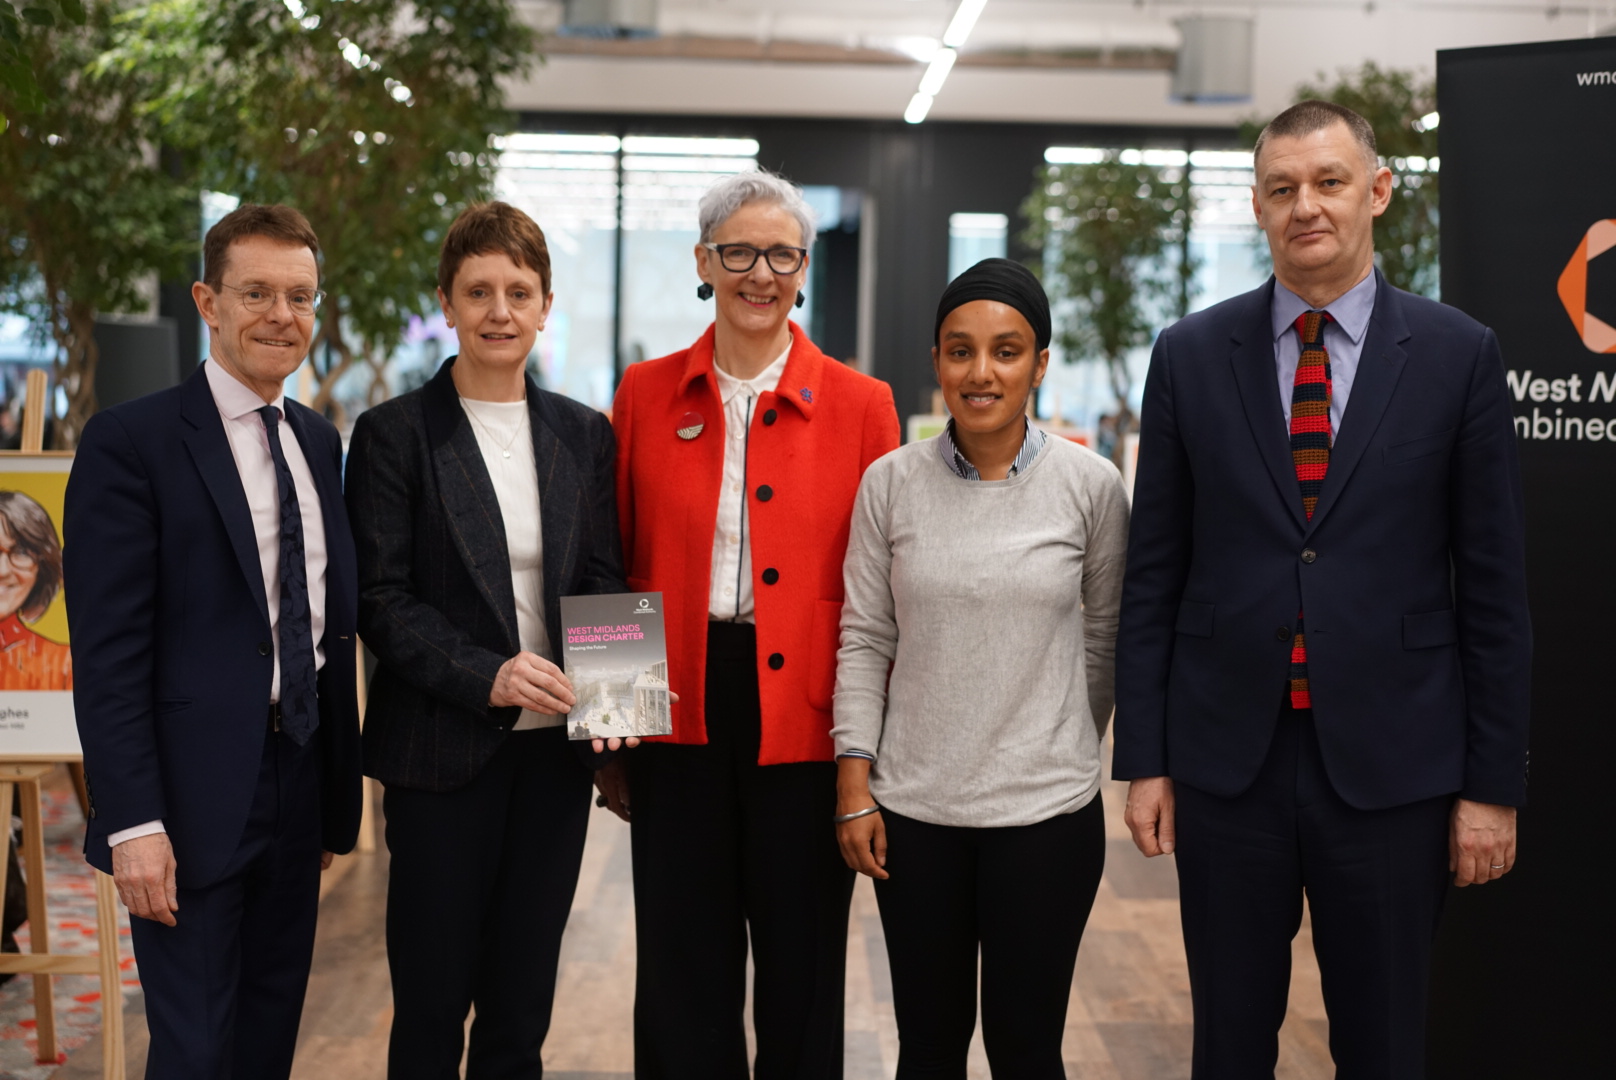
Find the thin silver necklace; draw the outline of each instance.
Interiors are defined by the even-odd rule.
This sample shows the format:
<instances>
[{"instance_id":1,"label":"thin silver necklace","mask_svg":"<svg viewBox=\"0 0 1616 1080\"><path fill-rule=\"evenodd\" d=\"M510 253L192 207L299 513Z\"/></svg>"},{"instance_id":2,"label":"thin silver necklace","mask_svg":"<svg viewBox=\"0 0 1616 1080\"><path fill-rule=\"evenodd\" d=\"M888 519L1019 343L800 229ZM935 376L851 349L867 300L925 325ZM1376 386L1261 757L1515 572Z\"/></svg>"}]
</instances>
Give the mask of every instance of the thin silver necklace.
<instances>
[{"instance_id":1,"label":"thin silver necklace","mask_svg":"<svg viewBox=\"0 0 1616 1080\"><path fill-rule=\"evenodd\" d=\"M502 444L499 439L492 431L477 415L474 408L466 408L465 411L472 421L487 434L491 442L500 447L503 458L508 459L512 457L511 448L521 433L523 426L519 421L515 426L511 437Z\"/></svg>"}]
</instances>

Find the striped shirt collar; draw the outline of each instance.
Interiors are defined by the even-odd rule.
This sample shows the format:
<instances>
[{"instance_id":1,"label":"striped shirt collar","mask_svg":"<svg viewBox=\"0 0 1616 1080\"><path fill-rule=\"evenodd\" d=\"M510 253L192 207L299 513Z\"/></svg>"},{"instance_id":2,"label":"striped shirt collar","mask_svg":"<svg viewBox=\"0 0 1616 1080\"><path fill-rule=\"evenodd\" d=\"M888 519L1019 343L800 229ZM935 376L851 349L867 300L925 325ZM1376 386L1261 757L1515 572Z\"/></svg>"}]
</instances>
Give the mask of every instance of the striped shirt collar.
<instances>
[{"instance_id":1,"label":"striped shirt collar","mask_svg":"<svg viewBox=\"0 0 1616 1080\"><path fill-rule=\"evenodd\" d=\"M954 473L963 479L977 481L982 480L979 471L959 451L953 437L954 423L952 417L938 438L939 451L943 461ZM1009 468L1008 477L1014 477L1025 471L1043 447L1047 438L1047 434L1027 421L1024 440L1015 460Z\"/></svg>"}]
</instances>

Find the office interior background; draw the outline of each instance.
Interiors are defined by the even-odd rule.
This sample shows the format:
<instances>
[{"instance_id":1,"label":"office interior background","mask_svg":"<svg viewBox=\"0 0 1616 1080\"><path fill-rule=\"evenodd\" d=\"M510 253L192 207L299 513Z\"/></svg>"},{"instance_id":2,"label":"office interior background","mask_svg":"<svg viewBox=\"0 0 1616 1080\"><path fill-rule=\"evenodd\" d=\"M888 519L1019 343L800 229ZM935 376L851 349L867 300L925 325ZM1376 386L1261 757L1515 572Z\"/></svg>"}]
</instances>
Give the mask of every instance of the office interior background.
<instances>
[{"instance_id":1,"label":"office interior background","mask_svg":"<svg viewBox=\"0 0 1616 1080\"><path fill-rule=\"evenodd\" d=\"M936 300L947 281L982 257L1010 256L1058 278L1060 228L1040 227L1032 207L1052 207L1049 167L1105 163L1146 168L1193 209L1169 242L1141 261L1141 273L1178 284L1139 301L1152 328L1260 285L1270 270L1250 209L1252 127L1294 102L1301 86L1362 88L1378 72L1430 96L1398 122L1437 141L1442 104L1433 97L1437 50L1616 34L1616 3L1533 0L1255 0L1241 5L1168 0L510 0L511 15L538 34L530 68L498 84L507 119L486 150L487 193L523 208L546 230L556 306L528 366L541 385L605 411L626 366L684 348L707 328L712 310L695 296L696 204L716 176L764 167L801 185L820 222L804 307L794 316L823 351L891 384L905 431L922 434L937 414L929 356ZM1070 1075L1130 1080L1188 1075L1188 1003L1171 870L1135 860L1121 821L1120 785L1105 792L1113 858L1078 966L1067 1045ZM592 825L552 1032L553 1075L568 1080L624 1080L632 1071L627 1022L634 992L627 830L601 811ZM324 885L321 938L296 1076L382 1076L389 1012L380 926L386 879L385 844L375 853L346 857ZM101 407L186 378L207 355L206 332L190 300L202 233L240 201L240 192L197 187L183 271L143 274L124 309L96 312ZM400 301L387 351L321 385L335 364L328 345L287 381L287 393L323 409L346 435L364 408L422 384L455 347L426 281ZM1137 407L1152 333L1112 355L1058 332L1082 307L1058 301L1055 354L1035 407L1042 423L1112 453L1116 412ZM68 360L28 272L5 264L0 297L0 446L17 447L28 371L50 373L47 431L70 428ZM861 878L850 939L848 1077L891 1077L897 1052L874 900ZM62 1035L63 1065L30 1060L30 979L0 989L0 1077L97 1076L95 1017ZM1303 931L1279 1075L1291 1080L1332 1075L1317 976ZM53 872L77 873L71 790L58 783ZM1441 180L1440 152L1387 159L1408 187ZM315 0L262 0L273 16L321 33ZM356 71L389 78L354 41L332 37L328 49ZM1440 299L1434 246L1409 258L1429 268L1414 285ZM139 1062L138 978L130 977L130 1062ZM964 40L944 41L960 7L980 9ZM159 142L148 143L150 167L184 172ZM0 175L0 189L21 190L23 177ZM988 1076L978 1043L971 1076Z\"/></svg>"},{"instance_id":2,"label":"office interior background","mask_svg":"<svg viewBox=\"0 0 1616 1080\"><path fill-rule=\"evenodd\" d=\"M1195 207L1187 237L1156 258L1193 263L1182 305L1193 311L1254 287L1268 270L1249 208L1249 128L1292 102L1299 87L1351 83L1367 64L1430 85L1436 49L1607 33L1616 22L1616 5L1429 0L1351 5L1288 0L1227 7L1195 3L992 0L956 51L941 44L958 5L951 0L597 0L514 0L514 16L540 32L537 61L525 75L501 83L510 129L491 146L495 194L531 212L547 231L555 268L556 312L533 357L543 385L605 409L625 365L684 347L710 318L691 285L696 199L717 174L762 166L802 184L821 221L806 303L797 318L826 352L892 383L901 418L932 411L928 352L933 300L950 277L982 256L1008 255L1037 265L1053 257L1028 238L1023 206L1045 163L1086 163L1115 152L1122 164L1155 166L1189 189ZM207 347L183 275L147 284L144 310L99 313L114 354L152 356L150 373L108 356L99 397L104 405L195 367ZM381 376L358 364L333 388L334 416L345 430L368 402L419 384L453 346L426 288L399 312L402 331ZM1036 406L1043 420L1091 435L1117 402L1104 362L1057 343L1050 376ZM50 363L54 348L22 290L0 318L0 367L7 410L19 409L22 370ZM238 201L232 191L198 192L197 235ZM918 116L914 99L943 52L958 56ZM1437 174L1440 160L1396 160L1399 175ZM1136 396L1149 341L1127 350ZM306 373L289 381L288 392L312 400L315 382ZM1148 317L1157 326L1177 315L1174 303L1155 303ZM309 19L301 0L286 0L286 15ZM129 325L157 319L164 327L145 335Z\"/></svg>"}]
</instances>

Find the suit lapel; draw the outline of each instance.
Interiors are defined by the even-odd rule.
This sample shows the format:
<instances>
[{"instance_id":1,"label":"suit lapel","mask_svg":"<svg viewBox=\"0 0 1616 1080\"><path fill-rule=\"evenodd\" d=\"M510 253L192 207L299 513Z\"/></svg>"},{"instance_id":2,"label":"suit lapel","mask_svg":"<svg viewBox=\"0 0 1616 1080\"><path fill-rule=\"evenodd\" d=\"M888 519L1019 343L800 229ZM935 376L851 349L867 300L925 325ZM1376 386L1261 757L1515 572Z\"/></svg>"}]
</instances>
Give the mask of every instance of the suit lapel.
<instances>
[{"instance_id":1,"label":"suit lapel","mask_svg":"<svg viewBox=\"0 0 1616 1080\"><path fill-rule=\"evenodd\" d=\"M1284 414L1277 384L1271 318L1273 284L1271 279L1267 286L1250 294L1251 304L1239 324L1241 328L1234 337L1231 363L1247 421L1261 457L1271 476L1278 494L1299 527L1306 526L1306 517L1301 500L1301 492L1284 427Z\"/></svg>"},{"instance_id":2,"label":"suit lapel","mask_svg":"<svg viewBox=\"0 0 1616 1080\"><path fill-rule=\"evenodd\" d=\"M192 430L184 436L184 442L219 513L249 590L255 600L266 627L270 621L256 534L241 479L218 409L208 384L204 367L199 367L183 386L181 414Z\"/></svg>"},{"instance_id":3,"label":"suit lapel","mask_svg":"<svg viewBox=\"0 0 1616 1080\"><path fill-rule=\"evenodd\" d=\"M579 554L578 537L584 514L582 489L579 483L579 471L571 453L561 442L548 420L539 388L529 380L527 394L539 492L544 586L544 605L547 624L555 629L559 615L559 597L574 577Z\"/></svg>"},{"instance_id":4,"label":"suit lapel","mask_svg":"<svg viewBox=\"0 0 1616 1080\"><path fill-rule=\"evenodd\" d=\"M1377 270L1376 301L1365 337L1349 400L1330 454L1330 462L1318 503L1307 530L1312 534L1333 506L1362 458L1377 429L1403 370L1407 355L1401 343L1410 337L1397 296Z\"/></svg>"},{"instance_id":5,"label":"suit lapel","mask_svg":"<svg viewBox=\"0 0 1616 1080\"><path fill-rule=\"evenodd\" d=\"M422 391L437 490L456 549L479 591L504 628L512 654L519 649L519 636L515 620L515 603L503 520L494 489L475 437L461 405L450 374L454 358L449 359Z\"/></svg>"}]
</instances>

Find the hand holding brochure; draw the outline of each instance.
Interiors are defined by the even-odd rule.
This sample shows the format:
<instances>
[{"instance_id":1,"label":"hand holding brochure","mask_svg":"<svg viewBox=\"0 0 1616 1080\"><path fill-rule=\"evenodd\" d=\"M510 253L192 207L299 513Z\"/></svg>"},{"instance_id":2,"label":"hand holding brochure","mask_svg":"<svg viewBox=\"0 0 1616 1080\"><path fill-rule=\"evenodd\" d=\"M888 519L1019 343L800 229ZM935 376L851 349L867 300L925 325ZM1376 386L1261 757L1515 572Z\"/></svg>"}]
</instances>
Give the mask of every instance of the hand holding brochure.
<instances>
[{"instance_id":1,"label":"hand holding brochure","mask_svg":"<svg viewBox=\"0 0 1616 1080\"><path fill-rule=\"evenodd\" d=\"M565 669L578 701L567 717L568 736L573 740L670 734L672 729L661 592L561 597L562 642Z\"/></svg>"}]
</instances>

